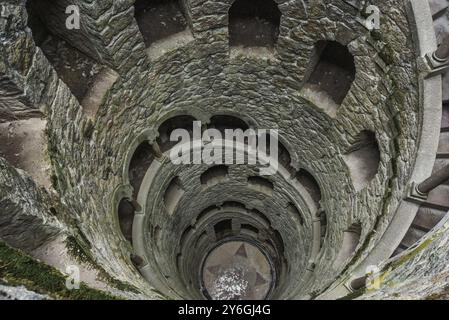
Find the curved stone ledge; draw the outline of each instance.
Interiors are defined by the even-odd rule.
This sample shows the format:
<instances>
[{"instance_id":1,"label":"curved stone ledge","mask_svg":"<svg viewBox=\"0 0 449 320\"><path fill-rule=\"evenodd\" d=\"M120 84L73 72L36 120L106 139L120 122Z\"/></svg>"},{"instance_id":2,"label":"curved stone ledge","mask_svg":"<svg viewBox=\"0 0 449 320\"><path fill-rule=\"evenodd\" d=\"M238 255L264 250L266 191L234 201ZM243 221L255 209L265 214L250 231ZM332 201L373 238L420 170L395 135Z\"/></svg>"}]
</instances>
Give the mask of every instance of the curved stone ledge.
<instances>
[{"instance_id":1,"label":"curved stone ledge","mask_svg":"<svg viewBox=\"0 0 449 320\"><path fill-rule=\"evenodd\" d=\"M427 79L421 74L420 81L420 110L423 124L418 146L417 154L409 182L409 188L427 178L431 175L437 152L440 132L442 91L441 86L441 74ZM370 266L376 266L390 257L401 242L413 221L420 207L420 204L403 199L387 229L379 241L364 260L356 266L355 270L338 285L324 293L321 298L325 299L342 297L352 292L349 282L365 275ZM417 52L417 60L436 50L436 39L429 5L427 1L410 0L410 14L414 21Z\"/></svg>"}]
</instances>

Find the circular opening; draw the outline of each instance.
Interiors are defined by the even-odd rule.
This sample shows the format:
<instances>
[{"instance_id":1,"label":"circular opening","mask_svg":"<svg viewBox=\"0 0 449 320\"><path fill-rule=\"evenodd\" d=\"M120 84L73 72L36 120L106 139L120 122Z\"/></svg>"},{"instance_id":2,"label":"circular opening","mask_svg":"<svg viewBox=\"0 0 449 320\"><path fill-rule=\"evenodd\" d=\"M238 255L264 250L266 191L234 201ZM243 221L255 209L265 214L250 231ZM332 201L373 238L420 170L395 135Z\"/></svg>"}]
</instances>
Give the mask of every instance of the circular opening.
<instances>
[{"instance_id":1,"label":"circular opening","mask_svg":"<svg viewBox=\"0 0 449 320\"><path fill-rule=\"evenodd\" d=\"M202 281L205 295L208 299L215 300L262 300L267 298L273 286L274 280L272 265L266 255L257 246L245 241L231 241L220 245L214 249L207 255L202 268Z\"/></svg>"}]
</instances>

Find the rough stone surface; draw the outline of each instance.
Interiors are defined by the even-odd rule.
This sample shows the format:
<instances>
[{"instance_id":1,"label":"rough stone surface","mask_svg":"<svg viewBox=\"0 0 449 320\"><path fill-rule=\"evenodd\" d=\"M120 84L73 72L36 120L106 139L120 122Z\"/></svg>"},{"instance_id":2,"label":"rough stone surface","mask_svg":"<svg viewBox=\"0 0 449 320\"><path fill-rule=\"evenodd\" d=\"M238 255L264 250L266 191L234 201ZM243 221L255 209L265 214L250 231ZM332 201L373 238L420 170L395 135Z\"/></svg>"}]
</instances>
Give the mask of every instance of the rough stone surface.
<instances>
[{"instance_id":1,"label":"rough stone surface","mask_svg":"<svg viewBox=\"0 0 449 320\"><path fill-rule=\"evenodd\" d=\"M46 133L54 192L51 196L36 186L27 176L0 159L0 237L15 246L33 249L62 230L51 213L53 198L57 198L58 213L87 247L94 260L111 275L136 287L149 299L188 297L189 293L176 264L176 255L181 234L190 226L200 212L220 200L242 202L250 209L258 209L267 217L272 231L280 234L285 246L285 259L291 267L284 275L279 297L287 298L313 297L325 290L342 274L348 274L376 247L406 194L420 139L423 113L420 102L420 67L416 61L417 48L413 38L414 28L407 10L407 2L402 0L376 0L382 14L381 31L371 33L359 21L363 14L349 1L297 1L276 0L282 13L279 38L273 51L256 50L257 54L248 55L246 50L229 49L228 15L232 0L183 0L183 7L193 38L170 46L164 53L149 57L134 15L133 0L70 1L80 7L81 30L75 32L65 29L65 8L69 1L46 1L39 13L49 30L98 63L109 67L119 74L118 79L102 92L101 104L96 112L88 114L33 41L32 31L28 28L25 1L0 1L0 123L43 116L47 122ZM144 213L148 230L157 234L162 244L160 248L152 242L145 262L158 269L154 276L161 285L145 282L129 258L135 251L121 233L117 214L118 202L129 195L130 184L127 167L138 142L154 142L159 125L175 115L190 115L206 123L215 115L233 115L244 119L254 128L279 129L281 141L289 152L292 167L312 173L318 182L322 196L319 206L327 218L327 229L322 238L321 250L314 256L314 224L317 215L302 205L303 226L299 227L293 218L282 213L291 201L301 203L301 196L291 179L277 174L270 179L275 188L271 196L250 189L246 184L254 170L246 167L232 168L229 182L204 190L199 177L208 167L174 168L167 162L160 169L154 187L139 206L152 207ZM344 45L354 57L356 72L355 79L344 101L332 117L301 93L314 55L315 44L321 40L336 41ZM380 154L377 174L360 190L354 184L346 159L363 131L374 132ZM177 173L186 191L172 215L166 212L163 201L165 187ZM354 223L361 226L359 242L350 258L335 265L345 233ZM205 244L198 233L190 238ZM199 260L191 258L185 265L195 265Z\"/></svg>"},{"instance_id":2,"label":"rough stone surface","mask_svg":"<svg viewBox=\"0 0 449 320\"><path fill-rule=\"evenodd\" d=\"M50 300L50 297L33 292L28 290L24 287L23 286L19 287L15 287L0 285L0 300Z\"/></svg>"},{"instance_id":3,"label":"rough stone surface","mask_svg":"<svg viewBox=\"0 0 449 320\"><path fill-rule=\"evenodd\" d=\"M20 170L17 170L9 166L4 159L0 158L0 207L2 208L0 216L0 239L15 247L27 250L32 250L47 242L58 234L62 229L62 225L54 215L51 207L52 203L51 199L44 189L39 188L26 173Z\"/></svg>"}]
</instances>

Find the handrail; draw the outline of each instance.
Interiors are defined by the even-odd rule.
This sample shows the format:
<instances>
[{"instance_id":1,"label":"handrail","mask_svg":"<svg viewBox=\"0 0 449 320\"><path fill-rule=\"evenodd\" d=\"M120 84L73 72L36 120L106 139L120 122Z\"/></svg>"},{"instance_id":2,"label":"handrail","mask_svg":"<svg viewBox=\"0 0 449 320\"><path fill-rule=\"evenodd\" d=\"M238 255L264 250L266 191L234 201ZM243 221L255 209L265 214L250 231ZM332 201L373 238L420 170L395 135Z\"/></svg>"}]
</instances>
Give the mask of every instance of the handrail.
<instances>
[{"instance_id":1,"label":"handrail","mask_svg":"<svg viewBox=\"0 0 449 320\"><path fill-rule=\"evenodd\" d=\"M417 186L417 190L419 194L424 195L426 195L433 190L445 182L449 180L449 164L446 166L434 173L427 179Z\"/></svg>"},{"instance_id":2,"label":"handrail","mask_svg":"<svg viewBox=\"0 0 449 320\"><path fill-rule=\"evenodd\" d=\"M445 33L442 38L441 44L440 45L436 51L434 53L434 58L441 62L445 62L449 60L449 33Z\"/></svg>"}]
</instances>

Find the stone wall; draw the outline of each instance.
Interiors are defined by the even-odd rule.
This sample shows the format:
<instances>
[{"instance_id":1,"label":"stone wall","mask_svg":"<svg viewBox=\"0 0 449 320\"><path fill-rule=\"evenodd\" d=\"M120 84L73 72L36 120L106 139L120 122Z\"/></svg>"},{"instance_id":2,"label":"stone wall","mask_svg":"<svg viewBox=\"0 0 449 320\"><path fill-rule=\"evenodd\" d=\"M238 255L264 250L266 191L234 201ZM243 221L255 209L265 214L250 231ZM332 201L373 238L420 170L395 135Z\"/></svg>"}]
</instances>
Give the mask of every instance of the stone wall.
<instances>
[{"instance_id":1,"label":"stone wall","mask_svg":"<svg viewBox=\"0 0 449 320\"><path fill-rule=\"evenodd\" d=\"M6 32L2 38L2 52L1 71L20 91L17 101L23 101L22 94L29 103L20 105L11 111L0 105L5 121L23 114L34 115L39 109L47 120L48 151L52 166L54 187L65 209L62 214L73 221L90 247L95 260L109 273L140 288L152 298L158 297L140 276L129 259L134 250L120 232L117 214L117 191L130 188L127 166L137 140L155 140L158 126L173 115L191 115L206 122L214 115L232 114L250 120L255 128L279 129L282 140L291 155L293 168L305 169L316 177L322 190L321 208L327 213L328 227L323 247L315 261L314 273L288 294L290 298L311 297L325 290L342 272L350 273L377 245L392 219L406 191L420 138L423 113L420 102L419 71L416 61L416 50L405 0L382 0L375 3L382 10L381 30L369 32L356 18L362 19L361 12L344 1L276 1L282 13L279 38L274 51L251 54L229 48L227 13L233 1L184 0L184 7L193 36L192 40L156 59L149 59L134 16L133 1L76 1L81 11L82 29L76 33L65 31L61 11L67 1L60 1L44 18L50 30L93 58L117 71L121 76L106 94L95 118L88 118L67 86L60 80L40 50L34 46L30 32L26 27L24 1L1 1L2 23ZM333 118L319 107L306 99L301 91L315 54L315 45L319 40L336 41L346 46L354 58L356 70L354 84ZM374 132L380 152L380 161L377 175L359 193L355 189L345 157L362 131ZM342 265L333 266L340 249L344 233L352 224L360 224L362 231L356 254ZM174 221L163 215L159 220L167 226L161 233L168 243L177 241L177 231L189 224L191 216L180 214L188 211L180 211ZM305 260L298 266L306 266L310 247L303 250L290 250L291 261ZM289 221L280 219L277 228L281 233L287 230ZM310 245L313 236L309 230L304 232L304 242ZM296 238L285 233L286 247ZM225 187L220 192L232 194L233 189ZM308 216L306 225L310 227L313 216ZM214 198L212 192L203 204ZM175 272L172 266L166 265L167 269Z\"/></svg>"},{"instance_id":2,"label":"stone wall","mask_svg":"<svg viewBox=\"0 0 449 320\"><path fill-rule=\"evenodd\" d=\"M0 159L0 206L2 210L0 217L0 236L2 240L15 247L30 251L37 248L50 240L62 231L63 227L56 216L56 209L52 206L52 200L45 190L38 187L26 173L15 169L9 166L4 159Z\"/></svg>"},{"instance_id":3,"label":"stone wall","mask_svg":"<svg viewBox=\"0 0 449 320\"><path fill-rule=\"evenodd\" d=\"M285 15L281 23L281 32L275 58L238 56L230 60L226 25L223 21L230 4L209 7L200 3L190 3L190 9L210 18L207 23L199 18L193 25L202 21L204 32L195 33L195 41L154 61L147 71L141 69L114 86L108 99L100 110L91 138L67 129L61 131L57 124L63 114L53 114L51 140L58 141L57 151L53 155L60 166L61 193L83 222L83 228L88 237L98 241L98 248L117 245L123 254L129 250L127 243L123 241L115 225L103 221L117 221L112 203L113 190L129 183L121 178L129 146L142 131L155 127L172 114L198 114L205 118L220 113L245 114L257 120L257 126L264 128L279 127L291 147L291 152L295 167L304 167L316 175L323 189L324 199L322 206L329 213L330 227L314 279L321 279L320 283L310 287L319 291L334 279L336 272L330 266L344 232L356 220L363 225L362 242L366 242L359 257L366 255L387 226L404 191L415 148L414 142L418 134L419 120L416 67L414 61L414 51L405 6L385 1L378 4L384 12L383 32L372 34L352 18L358 12L343 3L334 4L321 2L307 5L304 11L301 2L284 3L281 8ZM356 60L357 75L355 83L334 120L303 99L299 93L315 41L323 39L336 40L348 45ZM382 153L379 173L369 187L358 194L354 192L349 173L342 156L354 137L366 129L375 131ZM78 152L70 157L71 150L59 143L61 137L76 142ZM74 114L71 118L79 122L81 129L83 121ZM77 168L76 172L69 173L65 168ZM84 199L81 207L78 199Z\"/></svg>"}]
</instances>

